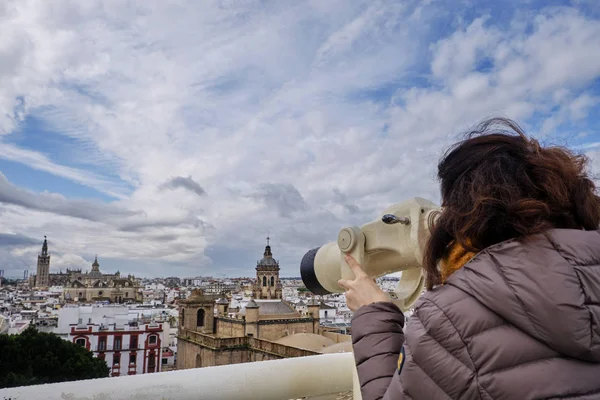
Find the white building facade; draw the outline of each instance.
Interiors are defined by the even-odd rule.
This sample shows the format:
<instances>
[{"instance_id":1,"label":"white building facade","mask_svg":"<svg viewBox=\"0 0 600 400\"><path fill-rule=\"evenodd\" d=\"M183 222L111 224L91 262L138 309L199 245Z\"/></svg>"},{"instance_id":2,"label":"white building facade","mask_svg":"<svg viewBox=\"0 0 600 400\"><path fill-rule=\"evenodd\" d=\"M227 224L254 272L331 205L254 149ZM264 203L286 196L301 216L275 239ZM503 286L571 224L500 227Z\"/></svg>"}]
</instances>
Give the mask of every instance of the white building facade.
<instances>
[{"instance_id":1,"label":"white building facade","mask_svg":"<svg viewBox=\"0 0 600 400\"><path fill-rule=\"evenodd\" d=\"M154 322L130 317L129 310L125 307L113 307L89 306L87 307L72 307L64 308L59 311L58 327L55 332L64 339L86 348L93 352L94 356L104 360L110 369L110 376L117 376L132 375L161 372L162 360L162 349L165 345L165 330L168 336L169 327L167 322Z\"/></svg>"},{"instance_id":2,"label":"white building facade","mask_svg":"<svg viewBox=\"0 0 600 400\"><path fill-rule=\"evenodd\" d=\"M162 347L161 334L163 328L161 323L138 324L134 323L123 329L116 329L112 326L104 327L95 324L79 325L72 325L68 340L82 346L93 352L95 357L103 359L109 367L111 376L134 375L148 373L161 372Z\"/></svg>"}]
</instances>

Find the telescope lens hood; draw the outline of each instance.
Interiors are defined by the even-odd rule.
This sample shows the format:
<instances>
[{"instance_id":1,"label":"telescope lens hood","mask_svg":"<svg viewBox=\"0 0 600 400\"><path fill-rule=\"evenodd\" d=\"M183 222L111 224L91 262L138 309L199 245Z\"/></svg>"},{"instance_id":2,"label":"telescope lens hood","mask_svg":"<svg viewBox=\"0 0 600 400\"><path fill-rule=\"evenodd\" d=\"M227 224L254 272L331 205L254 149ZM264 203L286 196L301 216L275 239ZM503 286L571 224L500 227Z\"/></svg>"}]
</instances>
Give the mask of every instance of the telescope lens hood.
<instances>
[{"instance_id":1,"label":"telescope lens hood","mask_svg":"<svg viewBox=\"0 0 600 400\"><path fill-rule=\"evenodd\" d=\"M316 295L325 295L331 293L323 288L319 282L316 275L315 270L315 258L317 253L321 247L320 247L309 250L303 257L300 266L300 270L302 279L304 284L309 291Z\"/></svg>"}]
</instances>

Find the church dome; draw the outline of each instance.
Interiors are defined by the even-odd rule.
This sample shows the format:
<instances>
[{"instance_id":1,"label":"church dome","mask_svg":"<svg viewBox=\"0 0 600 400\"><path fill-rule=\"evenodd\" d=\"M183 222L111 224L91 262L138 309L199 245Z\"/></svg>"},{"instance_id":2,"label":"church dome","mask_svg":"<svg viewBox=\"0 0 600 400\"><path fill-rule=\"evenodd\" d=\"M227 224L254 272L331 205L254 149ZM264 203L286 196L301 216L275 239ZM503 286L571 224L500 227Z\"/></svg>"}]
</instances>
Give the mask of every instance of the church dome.
<instances>
[{"instance_id":1,"label":"church dome","mask_svg":"<svg viewBox=\"0 0 600 400\"><path fill-rule=\"evenodd\" d=\"M90 273L87 275L91 276L89 277L100 278L102 274L100 273L98 260L96 255L94 262L92 265L92 269Z\"/></svg>"},{"instance_id":2,"label":"church dome","mask_svg":"<svg viewBox=\"0 0 600 400\"><path fill-rule=\"evenodd\" d=\"M272 258L268 258L264 257L266 258L261 259L258 264L261 266L278 266L278 262L274 259Z\"/></svg>"},{"instance_id":3,"label":"church dome","mask_svg":"<svg viewBox=\"0 0 600 400\"><path fill-rule=\"evenodd\" d=\"M279 265L278 261L274 259L272 254L271 247L268 243L264 250L263 258L259 261L257 263L258 266L273 267L278 267Z\"/></svg>"}]
</instances>

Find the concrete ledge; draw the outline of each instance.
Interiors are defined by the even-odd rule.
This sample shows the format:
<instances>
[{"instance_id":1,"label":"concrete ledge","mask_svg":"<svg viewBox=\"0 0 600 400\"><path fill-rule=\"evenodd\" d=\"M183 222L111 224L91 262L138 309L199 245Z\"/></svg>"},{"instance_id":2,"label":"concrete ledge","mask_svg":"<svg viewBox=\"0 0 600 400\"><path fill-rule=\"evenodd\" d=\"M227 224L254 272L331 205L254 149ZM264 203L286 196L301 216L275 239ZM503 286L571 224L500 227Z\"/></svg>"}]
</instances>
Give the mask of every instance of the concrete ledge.
<instances>
[{"instance_id":1,"label":"concrete ledge","mask_svg":"<svg viewBox=\"0 0 600 400\"><path fill-rule=\"evenodd\" d=\"M0 397L13 400L56 400L60 399L79 400L101 399L106 400L162 400L166 399L195 400L200 398L214 400L244 400L251 399L274 400L292 399L310 396L318 396L350 391L353 387L354 358L352 353L338 353L315 356L221 366L148 374L128 376L14 388L0 390Z\"/></svg>"}]
</instances>

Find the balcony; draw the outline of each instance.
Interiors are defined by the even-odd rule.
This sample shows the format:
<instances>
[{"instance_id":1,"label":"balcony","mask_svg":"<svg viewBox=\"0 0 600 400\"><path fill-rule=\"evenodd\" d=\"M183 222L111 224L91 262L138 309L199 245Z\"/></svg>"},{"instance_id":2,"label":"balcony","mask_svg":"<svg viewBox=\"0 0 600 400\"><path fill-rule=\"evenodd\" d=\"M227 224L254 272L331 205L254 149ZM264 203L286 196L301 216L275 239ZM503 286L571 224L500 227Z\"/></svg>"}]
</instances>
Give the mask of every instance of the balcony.
<instances>
[{"instance_id":1,"label":"balcony","mask_svg":"<svg viewBox=\"0 0 600 400\"><path fill-rule=\"evenodd\" d=\"M185 400L197 400L202 392L202 398L218 400L246 400L251 399L274 400L307 399L319 400L352 399L360 400L360 393L355 390L353 397L349 392L357 388L353 353L336 353L311 356L231 365L127 376L4 389L0 391L1 398L36 400L51 400L63 398L76 399L92 399L119 400L135 399L156 400L170 399Z\"/></svg>"}]
</instances>

